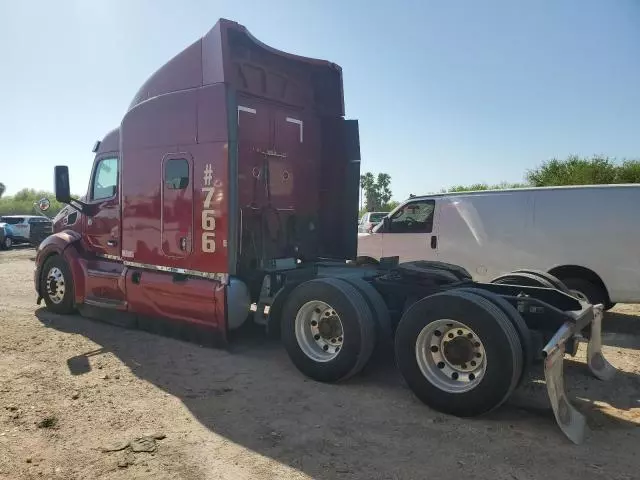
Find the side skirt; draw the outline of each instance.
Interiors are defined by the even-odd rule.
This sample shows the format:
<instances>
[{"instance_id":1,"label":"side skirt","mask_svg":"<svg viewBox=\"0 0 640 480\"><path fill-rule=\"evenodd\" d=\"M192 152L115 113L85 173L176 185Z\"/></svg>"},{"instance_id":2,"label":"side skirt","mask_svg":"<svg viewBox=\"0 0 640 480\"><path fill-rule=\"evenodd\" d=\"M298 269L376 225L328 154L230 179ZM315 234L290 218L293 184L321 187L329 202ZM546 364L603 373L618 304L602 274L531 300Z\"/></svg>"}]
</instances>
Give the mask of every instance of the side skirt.
<instances>
[{"instance_id":1,"label":"side skirt","mask_svg":"<svg viewBox=\"0 0 640 480\"><path fill-rule=\"evenodd\" d=\"M86 304L80 304L77 309L82 316L127 329L139 330L185 341L199 345L215 348L226 348L228 343L220 332L218 328L208 327L197 324L192 324L163 317L153 317Z\"/></svg>"}]
</instances>

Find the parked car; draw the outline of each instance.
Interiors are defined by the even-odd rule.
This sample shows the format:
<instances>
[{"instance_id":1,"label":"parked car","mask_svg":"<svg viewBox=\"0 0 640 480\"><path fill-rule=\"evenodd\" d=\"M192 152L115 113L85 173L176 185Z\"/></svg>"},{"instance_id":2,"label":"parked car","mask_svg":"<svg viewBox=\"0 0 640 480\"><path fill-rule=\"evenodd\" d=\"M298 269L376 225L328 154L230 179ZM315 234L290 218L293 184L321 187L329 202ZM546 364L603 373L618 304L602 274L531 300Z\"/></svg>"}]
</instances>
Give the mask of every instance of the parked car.
<instances>
[{"instance_id":1,"label":"parked car","mask_svg":"<svg viewBox=\"0 0 640 480\"><path fill-rule=\"evenodd\" d=\"M419 260L436 260L462 266L478 281L490 281L497 277L522 268L539 270L554 275L567 285L572 293L593 304L602 303L608 309L616 303L640 303L640 258L637 253L640 236L637 207L640 203L640 185L599 185L593 186L556 187L440 194L411 198L392 211L370 234L358 235L358 253L361 262L378 260L382 257L399 256L400 262Z\"/></svg>"},{"instance_id":2,"label":"parked car","mask_svg":"<svg viewBox=\"0 0 640 480\"><path fill-rule=\"evenodd\" d=\"M9 249L14 245L24 243L31 243L31 233L32 227L34 231L43 230L47 230L51 233L51 227L52 223L50 219L44 216L32 215L9 215L0 217L0 226L3 230L1 239L2 243L0 244L3 249Z\"/></svg>"},{"instance_id":3,"label":"parked car","mask_svg":"<svg viewBox=\"0 0 640 480\"><path fill-rule=\"evenodd\" d=\"M372 229L387 215L387 212L366 212L361 218L358 225L358 233L371 233Z\"/></svg>"},{"instance_id":4,"label":"parked car","mask_svg":"<svg viewBox=\"0 0 640 480\"><path fill-rule=\"evenodd\" d=\"M13 246L14 240L14 235L13 230L11 225L0 221L0 249L4 250L8 250Z\"/></svg>"}]
</instances>

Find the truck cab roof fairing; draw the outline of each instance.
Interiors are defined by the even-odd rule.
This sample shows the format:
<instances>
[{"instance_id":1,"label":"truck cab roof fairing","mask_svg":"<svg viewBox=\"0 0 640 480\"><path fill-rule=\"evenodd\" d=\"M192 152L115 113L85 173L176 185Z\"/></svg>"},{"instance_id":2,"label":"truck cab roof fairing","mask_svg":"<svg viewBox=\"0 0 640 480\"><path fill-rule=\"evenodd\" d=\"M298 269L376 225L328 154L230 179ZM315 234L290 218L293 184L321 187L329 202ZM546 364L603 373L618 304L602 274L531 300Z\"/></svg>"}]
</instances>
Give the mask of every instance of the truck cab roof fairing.
<instances>
[{"instance_id":1,"label":"truck cab roof fairing","mask_svg":"<svg viewBox=\"0 0 640 480\"><path fill-rule=\"evenodd\" d=\"M113 129L106 134L102 140L101 140L97 150L94 152L97 156L105 152L110 152L119 151L120 133L120 127Z\"/></svg>"},{"instance_id":2,"label":"truck cab roof fairing","mask_svg":"<svg viewBox=\"0 0 640 480\"><path fill-rule=\"evenodd\" d=\"M342 86L342 68L331 62L286 53L268 46L258 40L243 26L230 20L220 19L208 33L176 55L148 78L138 91L129 105L128 110L150 98L169 93L217 83L227 83L243 91L243 84L237 80L237 67L233 60L239 56L255 58L264 57L271 57L271 63L275 60L292 68L303 66L310 72L314 86L315 103L317 107L334 115L344 116L344 100Z\"/></svg>"}]
</instances>

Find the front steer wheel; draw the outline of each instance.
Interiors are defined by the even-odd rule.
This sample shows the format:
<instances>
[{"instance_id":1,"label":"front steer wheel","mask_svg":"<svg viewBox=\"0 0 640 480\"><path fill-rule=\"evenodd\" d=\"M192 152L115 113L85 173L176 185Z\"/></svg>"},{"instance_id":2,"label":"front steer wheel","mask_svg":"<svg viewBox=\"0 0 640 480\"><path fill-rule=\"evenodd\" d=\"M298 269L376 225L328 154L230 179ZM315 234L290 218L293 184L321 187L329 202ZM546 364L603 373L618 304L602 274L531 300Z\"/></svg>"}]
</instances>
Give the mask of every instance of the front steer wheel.
<instances>
[{"instance_id":1,"label":"front steer wheel","mask_svg":"<svg viewBox=\"0 0 640 480\"><path fill-rule=\"evenodd\" d=\"M399 324L395 339L396 362L409 387L420 400L435 410L461 417L477 416L491 411L503 403L514 390L521 376L523 365L523 349L517 331L507 314L488 299L467 291L451 290L424 298L413 304L403 316Z\"/></svg>"},{"instance_id":2,"label":"front steer wheel","mask_svg":"<svg viewBox=\"0 0 640 480\"><path fill-rule=\"evenodd\" d=\"M55 255L46 260L42 268L40 287L40 291L47 307L52 312L60 314L69 314L74 312L74 307L73 294L74 288L71 273L66 261L58 255Z\"/></svg>"},{"instance_id":3,"label":"front steer wheel","mask_svg":"<svg viewBox=\"0 0 640 480\"><path fill-rule=\"evenodd\" d=\"M320 382L335 382L344 380L356 374L365 366L371 355L376 341L376 325L370 308L362 294L350 284L336 278L323 278L304 282L292 291L283 309L281 329L282 341L292 362L305 375Z\"/></svg>"}]
</instances>

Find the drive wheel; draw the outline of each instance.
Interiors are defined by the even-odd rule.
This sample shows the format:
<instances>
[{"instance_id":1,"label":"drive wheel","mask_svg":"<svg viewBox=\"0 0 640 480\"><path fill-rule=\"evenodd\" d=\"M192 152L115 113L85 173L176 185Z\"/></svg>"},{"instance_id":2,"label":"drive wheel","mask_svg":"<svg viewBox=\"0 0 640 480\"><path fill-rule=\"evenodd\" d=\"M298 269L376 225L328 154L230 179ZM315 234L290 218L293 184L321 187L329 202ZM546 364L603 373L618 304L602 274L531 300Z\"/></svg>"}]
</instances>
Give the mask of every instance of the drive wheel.
<instances>
[{"instance_id":1,"label":"drive wheel","mask_svg":"<svg viewBox=\"0 0 640 480\"><path fill-rule=\"evenodd\" d=\"M300 371L307 376L321 382L335 382L347 379L362 370L371 356L376 340L376 326L371 310L362 294L350 284L334 278L323 278L304 282L292 291L283 309L281 332L283 343L291 360Z\"/></svg>"},{"instance_id":2,"label":"drive wheel","mask_svg":"<svg viewBox=\"0 0 640 480\"><path fill-rule=\"evenodd\" d=\"M551 284L555 288L560 291L564 293L570 294L568 287L559 279L553 275L543 271L535 270L524 269L520 269L513 272L514 273L524 273L536 276L543 279L547 282Z\"/></svg>"},{"instance_id":3,"label":"drive wheel","mask_svg":"<svg viewBox=\"0 0 640 480\"><path fill-rule=\"evenodd\" d=\"M522 272L514 272L498 276L489 282L495 284L512 285L549 288L557 288L552 282L538 274L520 271Z\"/></svg>"},{"instance_id":4,"label":"drive wheel","mask_svg":"<svg viewBox=\"0 0 640 480\"><path fill-rule=\"evenodd\" d=\"M65 260L58 255L54 255L45 261L42 270L42 274L40 288L42 296L48 309L53 312L60 314L68 314L74 312L74 290L73 281L70 270Z\"/></svg>"},{"instance_id":5,"label":"drive wheel","mask_svg":"<svg viewBox=\"0 0 640 480\"><path fill-rule=\"evenodd\" d=\"M531 333L526 323L516 308L506 300L497 294L478 288L469 288L456 289L455 291L466 291L482 297L491 302L503 311L510 319L518 334L523 352L523 367L522 372L516 386L520 385L532 363L535 355Z\"/></svg>"},{"instance_id":6,"label":"drive wheel","mask_svg":"<svg viewBox=\"0 0 640 480\"><path fill-rule=\"evenodd\" d=\"M372 313L378 329L378 342L383 343L391 340L393 335L389 311L385 302L380 294L372 285L362 278L356 277L342 277L341 281L348 283L354 287L360 292L367 303Z\"/></svg>"},{"instance_id":7,"label":"drive wheel","mask_svg":"<svg viewBox=\"0 0 640 480\"><path fill-rule=\"evenodd\" d=\"M13 241L12 238L7 236L7 237L4 238L1 246L3 250L7 250L11 249L13 245Z\"/></svg>"},{"instance_id":8,"label":"drive wheel","mask_svg":"<svg viewBox=\"0 0 640 480\"><path fill-rule=\"evenodd\" d=\"M409 387L422 402L439 411L463 417L477 416L493 410L504 402L514 390L521 376L523 365L523 350L517 332L508 316L489 300L469 292L452 290L424 298L415 303L405 314L400 321L395 339L395 348L397 364Z\"/></svg>"}]
</instances>

